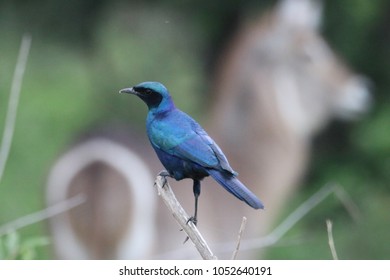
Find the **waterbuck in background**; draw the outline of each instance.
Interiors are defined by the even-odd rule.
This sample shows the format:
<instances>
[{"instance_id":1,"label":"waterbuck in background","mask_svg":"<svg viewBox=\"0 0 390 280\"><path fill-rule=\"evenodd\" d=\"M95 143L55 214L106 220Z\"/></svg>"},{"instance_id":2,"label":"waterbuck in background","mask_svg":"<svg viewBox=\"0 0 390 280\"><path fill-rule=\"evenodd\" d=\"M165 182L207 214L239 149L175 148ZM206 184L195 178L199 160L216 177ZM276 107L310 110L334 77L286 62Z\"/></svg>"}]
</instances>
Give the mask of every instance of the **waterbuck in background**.
<instances>
[{"instance_id":1,"label":"waterbuck in background","mask_svg":"<svg viewBox=\"0 0 390 280\"><path fill-rule=\"evenodd\" d=\"M244 24L222 58L213 91L216 95L211 111L212 116L209 128L210 132L230 159L232 165L240 174L240 178L264 201L265 211L260 213L247 208L239 203L229 207L222 207L213 203L214 208L207 211L209 217L211 213L217 213L215 223L222 230L218 231L216 240L220 242L223 235L230 235L223 241L232 240L236 233L230 228L233 222L238 229L241 217L245 215L248 219L248 226L245 234L246 238L260 237L270 232L274 222L283 206L299 185L307 167L312 137L334 118L354 119L367 109L371 97L364 78L351 72L332 51L318 31L321 18L321 7L318 1L302 0L283 0L272 12ZM227 200L222 192L218 192L213 199L223 200L226 206ZM255 257L257 251L253 251L243 257ZM216 187L209 188L214 194Z\"/></svg>"}]
</instances>

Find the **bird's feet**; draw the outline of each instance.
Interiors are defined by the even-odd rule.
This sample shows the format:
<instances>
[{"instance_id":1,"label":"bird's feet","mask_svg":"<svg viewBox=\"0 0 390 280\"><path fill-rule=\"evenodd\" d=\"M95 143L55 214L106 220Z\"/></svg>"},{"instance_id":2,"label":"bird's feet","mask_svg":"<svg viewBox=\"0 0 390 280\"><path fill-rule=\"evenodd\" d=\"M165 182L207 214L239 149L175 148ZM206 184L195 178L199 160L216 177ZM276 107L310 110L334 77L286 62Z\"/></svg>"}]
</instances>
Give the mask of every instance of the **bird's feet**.
<instances>
[{"instance_id":1,"label":"bird's feet","mask_svg":"<svg viewBox=\"0 0 390 280\"><path fill-rule=\"evenodd\" d=\"M196 217L191 216L187 221L186 224L189 224L187 223L192 222L195 226L197 225L197 221ZM184 244L189 240L189 236L187 236L184 241L183 244Z\"/></svg>"},{"instance_id":2,"label":"bird's feet","mask_svg":"<svg viewBox=\"0 0 390 280\"><path fill-rule=\"evenodd\" d=\"M171 176L168 171L164 170L163 170L159 172L158 175L159 176L162 178L163 188L164 188L167 183L167 177L171 177Z\"/></svg>"},{"instance_id":3,"label":"bird's feet","mask_svg":"<svg viewBox=\"0 0 390 280\"><path fill-rule=\"evenodd\" d=\"M189 224L187 223L192 222L196 227L197 223L197 218L193 216L192 216L187 220L186 224Z\"/></svg>"}]
</instances>

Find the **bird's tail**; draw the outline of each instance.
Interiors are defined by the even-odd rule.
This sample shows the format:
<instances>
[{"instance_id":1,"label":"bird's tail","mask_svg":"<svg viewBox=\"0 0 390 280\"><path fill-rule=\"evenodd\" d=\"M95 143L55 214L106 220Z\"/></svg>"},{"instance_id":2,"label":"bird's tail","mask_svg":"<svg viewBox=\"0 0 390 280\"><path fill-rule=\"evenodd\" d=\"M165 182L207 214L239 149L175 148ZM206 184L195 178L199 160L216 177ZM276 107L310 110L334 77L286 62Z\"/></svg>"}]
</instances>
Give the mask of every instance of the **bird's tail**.
<instances>
[{"instance_id":1,"label":"bird's tail","mask_svg":"<svg viewBox=\"0 0 390 280\"><path fill-rule=\"evenodd\" d=\"M253 193L232 174L224 173L218 170L212 169L208 170L209 175L213 177L216 181L232 194L239 199L247 203L247 204L255 209L264 209L264 205Z\"/></svg>"}]
</instances>

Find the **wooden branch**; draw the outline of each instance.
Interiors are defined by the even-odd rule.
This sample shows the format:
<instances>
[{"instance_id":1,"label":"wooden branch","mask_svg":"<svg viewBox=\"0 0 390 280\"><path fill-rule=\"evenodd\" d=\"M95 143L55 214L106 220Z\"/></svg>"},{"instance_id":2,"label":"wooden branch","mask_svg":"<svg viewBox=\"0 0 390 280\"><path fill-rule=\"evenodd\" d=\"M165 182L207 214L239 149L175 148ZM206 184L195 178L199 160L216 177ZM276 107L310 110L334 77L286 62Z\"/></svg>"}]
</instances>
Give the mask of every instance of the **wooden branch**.
<instances>
[{"instance_id":1,"label":"wooden branch","mask_svg":"<svg viewBox=\"0 0 390 280\"><path fill-rule=\"evenodd\" d=\"M218 259L211 251L209 247L204 239L201 235L196 226L191 222L186 223L190 217L185 211L176 198L171 188L168 183L164 177L158 175L155 181L154 185L156 188L159 196L161 197L171 213L181 227L186 233L193 243L203 259L210 260Z\"/></svg>"},{"instance_id":2,"label":"wooden branch","mask_svg":"<svg viewBox=\"0 0 390 280\"><path fill-rule=\"evenodd\" d=\"M252 250L272 246L279 242L292 227L293 227L301 220L314 208L323 201L330 195L336 193L336 190L343 189L339 185L327 184L319 190L304 202L286 218L269 234L263 237L251 239L242 239L240 243L240 251ZM178 258L187 254L187 248L181 248L156 256L156 258ZM214 245L215 252L222 253L230 252L230 247L237 246L237 242L223 242ZM357 209L354 214L359 214ZM336 197L342 201L339 196ZM356 203L352 203L355 207Z\"/></svg>"}]
</instances>

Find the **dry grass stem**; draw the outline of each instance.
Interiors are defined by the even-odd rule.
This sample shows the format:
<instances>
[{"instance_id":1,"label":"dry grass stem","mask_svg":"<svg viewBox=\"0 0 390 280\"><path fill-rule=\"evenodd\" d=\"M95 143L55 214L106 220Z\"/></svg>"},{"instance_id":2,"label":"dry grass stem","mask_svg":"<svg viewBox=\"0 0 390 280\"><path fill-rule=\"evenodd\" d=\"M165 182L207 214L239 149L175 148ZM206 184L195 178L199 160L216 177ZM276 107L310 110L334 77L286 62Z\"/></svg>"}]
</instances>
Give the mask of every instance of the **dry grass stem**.
<instances>
[{"instance_id":1,"label":"dry grass stem","mask_svg":"<svg viewBox=\"0 0 390 280\"><path fill-rule=\"evenodd\" d=\"M333 184L327 184L306 200L280 223L271 233L264 237L246 240L242 240L240 248L241 251L248 250L253 250L274 245L292 228L311 211L331 194L336 194L336 196L343 204L352 217L358 217L359 210L345 191L340 186ZM225 252L233 245L230 243L222 243L217 246L215 252ZM351 214L350 209L353 209Z\"/></svg>"},{"instance_id":2,"label":"dry grass stem","mask_svg":"<svg viewBox=\"0 0 390 280\"><path fill-rule=\"evenodd\" d=\"M19 99L22 83L23 77L25 70L31 44L31 35L24 35L21 44L17 61L13 77L10 93L5 122L0 150L0 183L2 178L8 157L12 142L16 120L17 112L17 108L19 103Z\"/></svg>"},{"instance_id":3,"label":"dry grass stem","mask_svg":"<svg viewBox=\"0 0 390 280\"><path fill-rule=\"evenodd\" d=\"M45 209L32 213L0 226L0 236L4 235L12 231L15 231L21 228L40 222L49 218L67 211L85 202L86 200L85 195L80 194L64 201L58 203Z\"/></svg>"},{"instance_id":4,"label":"dry grass stem","mask_svg":"<svg viewBox=\"0 0 390 280\"><path fill-rule=\"evenodd\" d=\"M326 222L328 237L328 242L332 255L332 256L334 260L338 260L338 258L334 242L332 230L332 224L331 220L327 219Z\"/></svg>"},{"instance_id":5,"label":"dry grass stem","mask_svg":"<svg viewBox=\"0 0 390 280\"><path fill-rule=\"evenodd\" d=\"M239 252L242 236L246 226L247 218L245 217L243 217L239 232L238 237L237 244L232 256L232 260L235 260L237 257L238 252Z\"/></svg>"}]
</instances>

